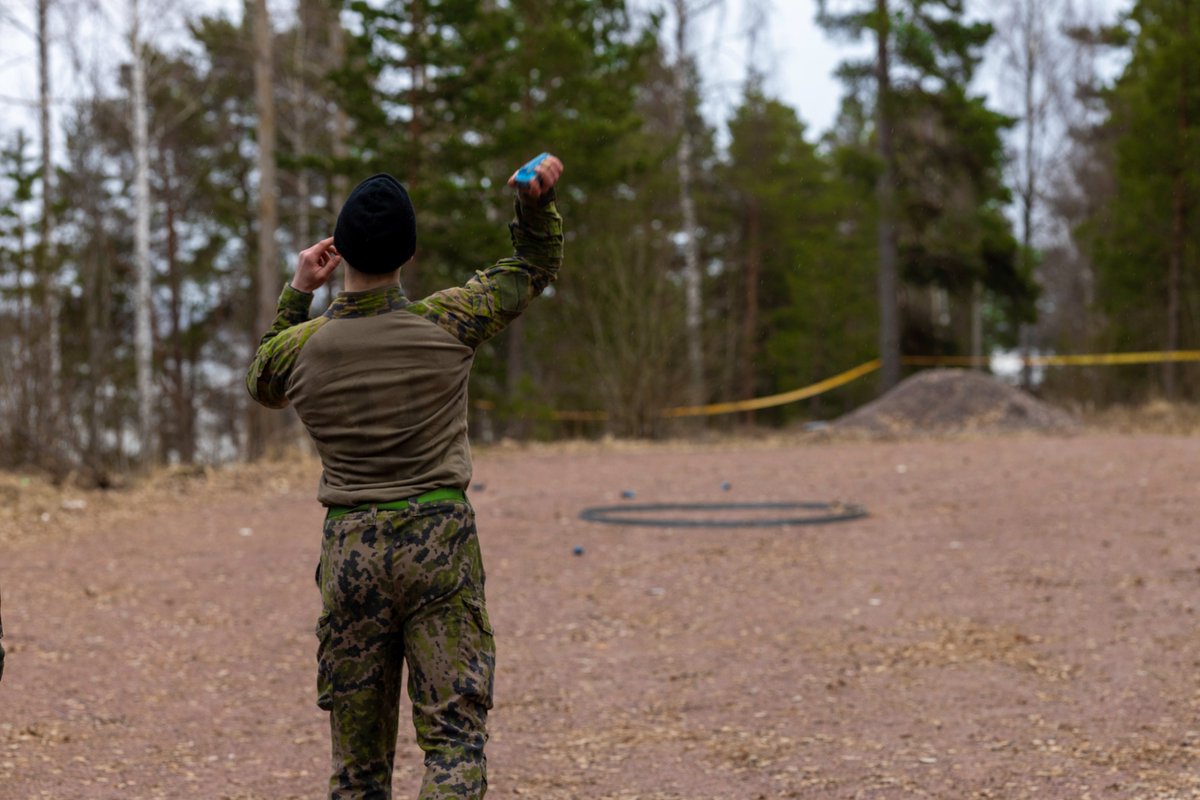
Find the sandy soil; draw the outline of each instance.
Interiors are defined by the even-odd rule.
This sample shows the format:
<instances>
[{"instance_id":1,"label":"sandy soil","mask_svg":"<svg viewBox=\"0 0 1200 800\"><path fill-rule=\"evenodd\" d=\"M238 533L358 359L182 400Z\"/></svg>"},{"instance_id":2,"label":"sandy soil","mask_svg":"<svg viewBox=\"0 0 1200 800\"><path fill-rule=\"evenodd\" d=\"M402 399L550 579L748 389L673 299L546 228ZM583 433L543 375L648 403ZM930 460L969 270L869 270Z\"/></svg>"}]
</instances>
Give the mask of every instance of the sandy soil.
<instances>
[{"instance_id":1,"label":"sandy soil","mask_svg":"<svg viewBox=\"0 0 1200 800\"><path fill-rule=\"evenodd\" d=\"M490 770L492 797L669 799L846 798L1200 798L1200 531L1200 438L1093 434L1074 437L892 443L760 443L690 447L570 447L494 450L479 455L475 493L499 652ZM0 542L9 665L0 690L0 799L41 798L318 798L326 781L327 727L314 702L315 565L321 511L312 498L314 467L304 463L271 474L242 470L235 481L206 481L35 517ZM609 527L578 521L581 507L615 503L628 488L639 501L846 500L869 506L870 519L821 528L697 530ZM415 795L420 757L405 731L395 780L398 797Z\"/></svg>"}]
</instances>

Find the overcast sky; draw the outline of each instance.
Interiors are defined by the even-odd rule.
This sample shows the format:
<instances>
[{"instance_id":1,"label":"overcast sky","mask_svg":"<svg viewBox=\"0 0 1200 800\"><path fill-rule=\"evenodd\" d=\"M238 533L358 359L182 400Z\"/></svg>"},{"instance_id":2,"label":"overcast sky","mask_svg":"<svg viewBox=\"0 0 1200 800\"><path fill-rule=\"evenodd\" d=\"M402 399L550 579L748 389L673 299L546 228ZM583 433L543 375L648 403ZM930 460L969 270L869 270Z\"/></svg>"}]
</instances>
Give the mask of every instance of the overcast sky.
<instances>
[{"instance_id":1,"label":"overcast sky","mask_svg":"<svg viewBox=\"0 0 1200 800\"><path fill-rule=\"evenodd\" d=\"M844 88L833 74L841 60L872 52L868 44L857 44L832 39L816 25L817 0L765 0L770 10L768 24L760 28L755 63L767 74L767 89L796 109L809 128L811 135L822 133L832 127ZM736 102L745 78L748 45L746 7L749 0L718 0L718 5L698 19L693 48L707 82L706 96L711 116L724 117L730 106ZM1118 13L1131 5L1132 0L1064 0L1088 18L1115 19ZM982 72L979 90L991 93L996 69L988 63ZM967 0L967 7L982 15L995 6L994 0ZM834 10L848 0L830 0Z\"/></svg>"},{"instance_id":2,"label":"overcast sky","mask_svg":"<svg viewBox=\"0 0 1200 800\"><path fill-rule=\"evenodd\" d=\"M828 129L836 115L842 88L832 74L841 60L864 48L832 40L815 25L816 0L767 0L768 24L758 26L754 56L755 63L765 72L768 91L796 108L814 136ZM692 50L700 65L705 87L706 111L714 121L722 119L737 100L747 69L750 19L746 17L746 0L721 0L697 18L692 37ZM34 46L28 31L32 26L34 0L0 0L0 108L8 122L0 124L0 136L8 135L22 117L30 119L29 108L36 97ZM61 16L52 24L59 46L70 40L84 63L107 63L109 72L125 51L123 34L94 35L97 25L73 25L69 32ZM221 8L240 14L243 0L142 0L150 6L151 35L159 38L179 36L184 28L178 9ZM79 91L82 80L67 67L61 45L55 54L58 65L55 75L56 94L67 95ZM128 0L98 0L110 20L106 27L123 31ZM1091 6L1111 18L1132 0L1070 0L1077 8ZM284 17L292 5L286 0L270 0L276 14ZM968 0L976 8L989 8L989 0ZM633 0L642 9L662 0ZM57 0L55 7L81 5L69 0ZM989 90L986 75L980 89Z\"/></svg>"},{"instance_id":3,"label":"overcast sky","mask_svg":"<svg viewBox=\"0 0 1200 800\"><path fill-rule=\"evenodd\" d=\"M815 24L816 0L769 0L769 21L759 27L754 47L754 63L765 75L767 92L778 96L796 109L812 130L823 131L833 122L843 89L832 74L840 60L864 49L844 42L834 42ZM705 93L710 116L721 118L736 103L743 85L749 60L750 27L754 20L747 18L746 0L727 0L697 18L692 41L693 54L700 65L706 82Z\"/></svg>"}]
</instances>

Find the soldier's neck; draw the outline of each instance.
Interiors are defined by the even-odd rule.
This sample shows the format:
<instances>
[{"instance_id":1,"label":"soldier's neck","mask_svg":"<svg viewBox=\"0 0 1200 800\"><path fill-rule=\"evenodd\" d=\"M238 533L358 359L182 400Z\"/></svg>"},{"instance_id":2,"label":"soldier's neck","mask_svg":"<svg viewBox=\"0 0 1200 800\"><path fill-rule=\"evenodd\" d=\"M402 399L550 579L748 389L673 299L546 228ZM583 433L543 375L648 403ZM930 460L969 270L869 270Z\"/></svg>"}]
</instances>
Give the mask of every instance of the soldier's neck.
<instances>
[{"instance_id":1,"label":"soldier's neck","mask_svg":"<svg viewBox=\"0 0 1200 800\"><path fill-rule=\"evenodd\" d=\"M344 276L343 290L349 292L359 292L399 285L399 269L389 273L381 274L372 274L360 272L351 267L347 267Z\"/></svg>"}]
</instances>

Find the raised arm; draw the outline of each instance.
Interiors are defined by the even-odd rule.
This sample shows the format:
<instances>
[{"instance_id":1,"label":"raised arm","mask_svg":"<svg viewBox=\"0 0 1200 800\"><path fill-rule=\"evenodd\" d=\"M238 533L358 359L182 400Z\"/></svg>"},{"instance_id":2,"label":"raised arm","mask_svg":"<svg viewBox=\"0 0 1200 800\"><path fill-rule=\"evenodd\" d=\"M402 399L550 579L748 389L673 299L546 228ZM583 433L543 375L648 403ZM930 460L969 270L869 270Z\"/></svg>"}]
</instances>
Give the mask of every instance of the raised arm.
<instances>
[{"instance_id":1,"label":"raised arm","mask_svg":"<svg viewBox=\"0 0 1200 800\"><path fill-rule=\"evenodd\" d=\"M308 314L314 291L328 281L341 260L330 237L301 252L298 259L296 272L290 284L284 288L277 305L277 314L271 327L261 339L254 359L247 373L246 384L251 397L261 404L270 408L284 408L287 404L286 385L297 355L304 343L322 323L323 318L308 321Z\"/></svg>"},{"instance_id":2,"label":"raised arm","mask_svg":"<svg viewBox=\"0 0 1200 800\"><path fill-rule=\"evenodd\" d=\"M439 292L409 306L407 310L430 319L469 346L476 347L497 334L523 311L556 278L562 260L563 242L562 219L557 209L555 187L563 170L563 164L554 156L547 156L536 168L536 177L528 183L517 184L517 172L508 181L517 190L514 221L509 225L514 254L479 272L464 285Z\"/></svg>"}]
</instances>

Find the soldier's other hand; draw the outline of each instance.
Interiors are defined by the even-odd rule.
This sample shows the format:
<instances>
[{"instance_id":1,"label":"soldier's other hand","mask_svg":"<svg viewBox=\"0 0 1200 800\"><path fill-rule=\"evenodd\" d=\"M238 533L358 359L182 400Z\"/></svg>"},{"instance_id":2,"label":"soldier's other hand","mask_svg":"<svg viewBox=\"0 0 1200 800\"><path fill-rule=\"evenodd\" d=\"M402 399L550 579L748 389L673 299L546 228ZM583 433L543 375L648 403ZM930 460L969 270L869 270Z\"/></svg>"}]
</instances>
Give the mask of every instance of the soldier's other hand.
<instances>
[{"instance_id":1,"label":"soldier's other hand","mask_svg":"<svg viewBox=\"0 0 1200 800\"><path fill-rule=\"evenodd\" d=\"M334 237L329 237L300 252L295 273L291 283L294 288L302 292L311 293L328 282L337 266L341 261L341 257L333 245Z\"/></svg>"},{"instance_id":2,"label":"soldier's other hand","mask_svg":"<svg viewBox=\"0 0 1200 800\"><path fill-rule=\"evenodd\" d=\"M517 184L516 177L520 170L514 172L508 181L508 185L517 189L522 198L535 199L547 193L555 186L563 171L563 164L556 156L548 155L535 169L536 177L527 184Z\"/></svg>"}]
</instances>

